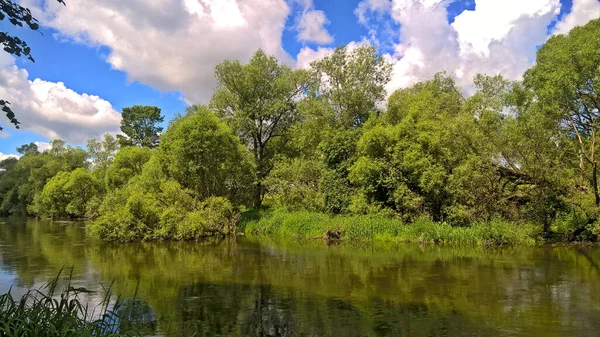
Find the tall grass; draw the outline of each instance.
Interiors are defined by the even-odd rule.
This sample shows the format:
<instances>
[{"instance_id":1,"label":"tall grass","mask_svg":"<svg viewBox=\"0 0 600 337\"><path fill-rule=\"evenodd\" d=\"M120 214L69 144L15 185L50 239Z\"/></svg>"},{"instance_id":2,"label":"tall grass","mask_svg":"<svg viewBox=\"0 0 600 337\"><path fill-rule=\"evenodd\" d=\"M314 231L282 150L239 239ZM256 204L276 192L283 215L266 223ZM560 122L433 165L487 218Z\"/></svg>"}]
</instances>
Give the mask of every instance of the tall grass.
<instances>
[{"instance_id":1,"label":"tall grass","mask_svg":"<svg viewBox=\"0 0 600 337\"><path fill-rule=\"evenodd\" d=\"M489 245L535 245L541 229L533 225L515 223L498 220L482 223L475 223L467 227L454 227L444 222L436 222L426 219L419 219L409 224L404 224L400 219L392 219L380 216L356 215L330 216L326 214L306 212L289 212L284 210L274 209L255 214L250 217L242 217L241 227L249 235L268 235L282 238L311 239L317 239L322 238L324 233L330 231L338 231L342 233L342 240L351 241L374 241L398 243L405 242L434 243L464 244L480 246Z\"/></svg>"},{"instance_id":2,"label":"tall grass","mask_svg":"<svg viewBox=\"0 0 600 337\"><path fill-rule=\"evenodd\" d=\"M121 311L122 300L118 299L111 305L111 293L110 288L106 290L100 303L93 307L89 307L89 303L83 304L82 295L92 293L84 288L76 288L71 285L71 274L66 289L58 292L59 282L61 272L57 277L44 287L27 291L19 300L12 297L11 290L0 296L0 337L57 336L91 336L95 337L114 336L137 336L142 335L144 329L132 328L131 322L127 320L132 313ZM122 329L125 322L128 329Z\"/></svg>"}]
</instances>

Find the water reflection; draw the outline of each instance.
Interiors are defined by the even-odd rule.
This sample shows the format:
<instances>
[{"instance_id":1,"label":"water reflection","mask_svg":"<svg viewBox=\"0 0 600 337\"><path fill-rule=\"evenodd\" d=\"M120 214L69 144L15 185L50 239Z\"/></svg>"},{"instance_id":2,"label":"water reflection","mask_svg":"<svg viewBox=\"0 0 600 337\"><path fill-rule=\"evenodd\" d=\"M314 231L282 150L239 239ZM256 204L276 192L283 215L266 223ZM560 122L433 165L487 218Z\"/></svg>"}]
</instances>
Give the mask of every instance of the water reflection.
<instances>
[{"instance_id":1,"label":"water reflection","mask_svg":"<svg viewBox=\"0 0 600 337\"><path fill-rule=\"evenodd\" d=\"M120 245L98 243L86 239L80 225L28 220L10 220L0 226L0 275L14 275L14 282L22 286L28 286L42 282L55 275L62 265L73 265L75 278L81 285L92 288L116 280L114 291L130 299L138 299L124 322L136 322L151 332L159 331L167 335L194 336L595 336L600 329L600 250L590 247L482 249L465 247L415 246L361 248L345 246L326 247L317 242L306 245L288 245L239 238L236 242L226 241L200 244L192 243L144 243ZM1 277L0 288L5 287L10 278Z\"/></svg>"}]
</instances>

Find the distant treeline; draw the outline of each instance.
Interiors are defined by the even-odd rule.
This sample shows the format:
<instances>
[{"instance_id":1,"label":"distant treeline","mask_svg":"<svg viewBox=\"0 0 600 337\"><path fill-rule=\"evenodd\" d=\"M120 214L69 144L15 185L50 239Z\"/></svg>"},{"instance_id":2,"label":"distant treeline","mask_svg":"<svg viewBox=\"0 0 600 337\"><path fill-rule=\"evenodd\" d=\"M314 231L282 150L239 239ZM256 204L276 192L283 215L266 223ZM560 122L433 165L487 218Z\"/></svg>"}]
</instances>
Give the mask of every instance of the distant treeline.
<instances>
[{"instance_id":1,"label":"distant treeline","mask_svg":"<svg viewBox=\"0 0 600 337\"><path fill-rule=\"evenodd\" d=\"M391 77L392 68L373 46L339 47L330 55L313 63L309 69L294 70L259 50L247 64L228 60L216 66L217 87L208 106L191 106L171 121L165 131L158 125L164 120L158 107L136 106L124 109L120 136L88 141L87 150L68 146L55 139L48 150L40 153L34 143L19 148L20 159L9 158L0 163L0 213L23 214L54 218L92 218L89 234L108 240L193 239L210 235L223 235L235 231L240 213L250 209L272 209L334 215L355 215L388 218L407 224L424 219L452 227L463 227L485 222L504 221L519 226L537 226L541 234L570 240L579 239L594 240L600 235L598 175L600 116L600 18L573 30L567 35L554 35L539 49L535 65L524 73L523 81L511 82L500 76L476 75L473 95L463 95L451 76L443 73L387 96L385 88Z\"/></svg>"}]
</instances>

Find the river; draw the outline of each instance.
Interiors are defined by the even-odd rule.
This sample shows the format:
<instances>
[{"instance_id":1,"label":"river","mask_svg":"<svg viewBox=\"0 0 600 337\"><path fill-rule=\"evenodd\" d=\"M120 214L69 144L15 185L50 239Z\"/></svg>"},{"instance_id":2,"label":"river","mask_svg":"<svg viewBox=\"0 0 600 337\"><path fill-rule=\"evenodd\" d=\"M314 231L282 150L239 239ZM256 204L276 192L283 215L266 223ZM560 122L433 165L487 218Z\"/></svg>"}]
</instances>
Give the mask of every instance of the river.
<instances>
[{"instance_id":1,"label":"river","mask_svg":"<svg viewBox=\"0 0 600 337\"><path fill-rule=\"evenodd\" d=\"M140 304L139 315L149 333L178 336L529 336L598 336L600 329L600 250L594 246L487 248L404 245L392 247L382 247L342 245L328 246L319 241L304 244L282 243L241 237L209 243L159 243L105 244L86 238L82 224L13 218L0 220L0 292L5 293L12 285L14 293L42 286L55 276L63 266L73 271L72 283L96 291L88 299L93 302L102 296L103 289L113 282L112 291L122 296L126 303Z\"/></svg>"}]
</instances>

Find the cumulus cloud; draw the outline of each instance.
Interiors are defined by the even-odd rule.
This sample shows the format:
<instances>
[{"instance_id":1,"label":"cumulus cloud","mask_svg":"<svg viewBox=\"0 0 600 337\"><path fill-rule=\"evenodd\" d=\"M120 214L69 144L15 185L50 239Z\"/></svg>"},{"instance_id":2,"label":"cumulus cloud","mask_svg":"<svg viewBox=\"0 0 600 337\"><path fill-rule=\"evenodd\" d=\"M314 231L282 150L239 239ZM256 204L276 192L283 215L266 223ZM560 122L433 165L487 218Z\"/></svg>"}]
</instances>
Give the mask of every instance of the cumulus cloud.
<instances>
[{"instance_id":1,"label":"cumulus cloud","mask_svg":"<svg viewBox=\"0 0 600 337\"><path fill-rule=\"evenodd\" d=\"M311 63L316 60L321 59L330 54L335 50L332 48L328 48L320 47L315 50L309 47L305 47L300 50L297 56L297 68L301 69L305 69L309 68Z\"/></svg>"},{"instance_id":2,"label":"cumulus cloud","mask_svg":"<svg viewBox=\"0 0 600 337\"><path fill-rule=\"evenodd\" d=\"M461 12L451 25L448 21L446 8L449 2L442 0L393 0L391 12L392 18L401 26L399 43L395 44L395 50L386 57L394 64L394 72L392 80L387 87L389 93L398 88L410 86L419 80L431 78L435 73L444 70L457 79L457 83L468 92L475 74L480 73L493 75L499 73L510 79L518 79L522 74L535 60L536 46L542 44L547 38L547 27L556 17L560 10L560 0L507 0L502 2L493 0L476 0L475 10Z\"/></svg>"},{"instance_id":3,"label":"cumulus cloud","mask_svg":"<svg viewBox=\"0 0 600 337\"><path fill-rule=\"evenodd\" d=\"M78 93L68 88L61 82L50 82L39 79L29 80L29 75L27 71L17 67L12 57L4 53L0 53L0 97L12 103L11 107L21 123L21 130L29 130L49 139L55 139L59 138L71 143L81 144L91 137L97 137L107 132L117 132L119 128L121 117L113 108L109 102L97 96Z\"/></svg>"},{"instance_id":4,"label":"cumulus cloud","mask_svg":"<svg viewBox=\"0 0 600 337\"><path fill-rule=\"evenodd\" d=\"M290 65L294 60L281 48L281 38L289 12L289 7L285 0L167 0L157 1L135 0L81 0L69 2L68 6L62 6L55 1L23 0L24 4L33 8L35 13L44 25L57 29L63 37L87 44L107 46L110 50L107 61L112 67L126 73L130 81L138 81L161 91L181 91L189 103L206 103L211 95L215 84L214 67L225 59L248 60L259 47Z\"/></svg>"},{"instance_id":5,"label":"cumulus cloud","mask_svg":"<svg viewBox=\"0 0 600 337\"><path fill-rule=\"evenodd\" d=\"M314 42L320 44L328 44L334 41L332 37L324 26L330 23L324 12L320 10L307 10L301 16L297 25L298 33L298 40L306 42Z\"/></svg>"},{"instance_id":6,"label":"cumulus cloud","mask_svg":"<svg viewBox=\"0 0 600 337\"><path fill-rule=\"evenodd\" d=\"M589 20L600 18L600 1L596 0L573 0L572 11L564 17L555 27L554 33L559 34L564 34L569 32L574 27L586 24Z\"/></svg>"},{"instance_id":7,"label":"cumulus cloud","mask_svg":"<svg viewBox=\"0 0 600 337\"><path fill-rule=\"evenodd\" d=\"M51 143L47 142L41 142L37 141L39 142L34 142L34 144L38 147L38 151L41 152L43 152L50 149L51 147Z\"/></svg>"},{"instance_id":8,"label":"cumulus cloud","mask_svg":"<svg viewBox=\"0 0 600 337\"><path fill-rule=\"evenodd\" d=\"M391 8L392 3L391 0L362 0L357 6L354 12L358 19L358 20L362 25L369 26L371 18L370 19L371 14L382 14L388 12Z\"/></svg>"},{"instance_id":9,"label":"cumulus cloud","mask_svg":"<svg viewBox=\"0 0 600 337\"><path fill-rule=\"evenodd\" d=\"M5 154L1 152L0 153L0 162L7 159L12 158L18 158L18 156L13 154Z\"/></svg>"}]
</instances>

